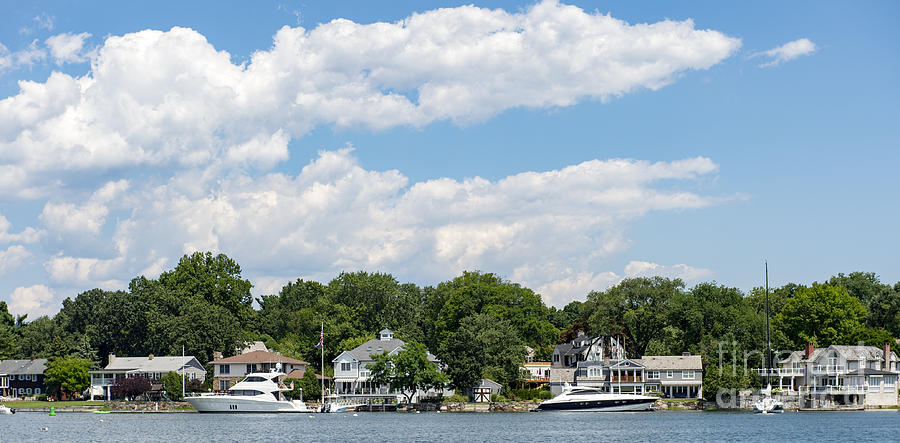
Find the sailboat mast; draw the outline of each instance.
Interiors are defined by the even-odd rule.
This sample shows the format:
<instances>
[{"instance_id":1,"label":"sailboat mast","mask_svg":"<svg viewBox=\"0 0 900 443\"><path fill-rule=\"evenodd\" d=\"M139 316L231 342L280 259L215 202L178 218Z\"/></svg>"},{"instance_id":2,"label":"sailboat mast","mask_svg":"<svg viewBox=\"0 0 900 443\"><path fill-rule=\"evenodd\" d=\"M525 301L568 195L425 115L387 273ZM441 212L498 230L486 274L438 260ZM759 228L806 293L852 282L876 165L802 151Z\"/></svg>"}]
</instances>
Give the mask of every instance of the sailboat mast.
<instances>
[{"instance_id":1,"label":"sailboat mast","mask_svg":"<svg viewBox=\"0 0 900 443\"><path fill-rule=\"evenodd\" d=\"M321 370L320 368L322 378L321 379L321 404L324 405L325 403L325 391L324 380L325 382L324 373L324 321L321 325L320 336L320 343L322 344L321 349Z\"/></svg>"},{"instance_id":2,"label":"sailboat mast","mask_svg":"<svg viewBox=\"0 0 900 443\"><path fill-rule=\"evenodd\" d=\"M767 260L765 263L765 304L766 326L766 349L765 362L766 376L767 382L769 379L769 373L771 353L771 348L769 326L769 296L768 275Z\"/></svg>"}]
</instances>

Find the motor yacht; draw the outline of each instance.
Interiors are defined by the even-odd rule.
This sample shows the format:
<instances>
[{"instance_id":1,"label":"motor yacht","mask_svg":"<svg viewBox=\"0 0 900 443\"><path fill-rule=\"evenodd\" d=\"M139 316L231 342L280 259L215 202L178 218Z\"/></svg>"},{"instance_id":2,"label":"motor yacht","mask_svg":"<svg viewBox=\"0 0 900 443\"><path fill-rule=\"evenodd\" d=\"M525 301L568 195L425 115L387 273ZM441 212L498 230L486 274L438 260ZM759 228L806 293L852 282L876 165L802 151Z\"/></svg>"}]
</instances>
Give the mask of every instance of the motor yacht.
<instances>
[{"instance_id":1,"label":"motor yacht","mask_svg":"<svg viewBox=\"0 0 900 443\"><path fill-rule=\"evenodd\" d=\"M580 411L638 411L649 410L658 398L636 394L610 393L594 387L572 386L565 384L562 393L551 399L543 402L538 406L537 410L542 411L557 410Z\"/></svg>"},{"instance_id":2,"label":"motor yacht","mask_svg":"<svg viewBox=\"0 0 900 443\"><path fill-rule=\"evenodd\" d=\"M242 380L230 388L226 394L206 393L196 396L184 398L199 412L248 413L292 413L315 412L307 407L305 403L299 400L287 400L282 392L292 390L280 383L279 378L286 374L277 371L250 373Z\"/></svg>"}]
</instances>

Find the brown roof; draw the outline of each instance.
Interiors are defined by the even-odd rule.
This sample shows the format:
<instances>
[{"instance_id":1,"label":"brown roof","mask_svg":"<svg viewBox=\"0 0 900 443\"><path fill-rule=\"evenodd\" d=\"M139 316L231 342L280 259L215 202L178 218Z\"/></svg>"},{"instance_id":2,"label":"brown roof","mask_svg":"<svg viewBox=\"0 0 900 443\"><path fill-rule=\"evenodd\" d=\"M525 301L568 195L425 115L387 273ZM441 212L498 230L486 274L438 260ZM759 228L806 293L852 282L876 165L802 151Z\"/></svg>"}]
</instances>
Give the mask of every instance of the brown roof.
<instances>
[{"instance_id":1,"label":"brown roof","mask_svg":"<svg viewBox=\"0 0 900 443\"><path fill-rule=\"evenodd\" d=\"M217 359L212 362L213 364L226 363L286 363L307 365L309 363L294 359L278 354L260 350L250 352L226 358Z\"/></svg>"},{"instance_id":2,"label":"brown roof","mask_svg":"<svg viewBox=\"0 0 900 443\"><path fill-rule=\"evenodd\" d=\"M285 376L285 379L299 379L303 378L306 370L296 369L291 372ZM317 379L321 380L322 379L330 380L330 377L324 377L319 374L315 374Z\"/></svg>"}]
</instances>

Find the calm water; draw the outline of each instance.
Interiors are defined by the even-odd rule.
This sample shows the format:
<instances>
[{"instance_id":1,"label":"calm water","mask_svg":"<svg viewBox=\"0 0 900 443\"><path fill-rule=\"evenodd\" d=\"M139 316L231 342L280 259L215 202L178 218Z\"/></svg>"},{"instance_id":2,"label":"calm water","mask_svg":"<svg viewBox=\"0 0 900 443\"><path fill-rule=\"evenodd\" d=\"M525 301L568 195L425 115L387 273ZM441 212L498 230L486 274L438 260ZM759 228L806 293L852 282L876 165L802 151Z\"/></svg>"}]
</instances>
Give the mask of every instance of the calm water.
<instances>
[{"instance_id":1,"label":"calm water","mask_svg":"<svg viewBox=\"0 0 900 443\"><path fill-rule=\"evenodd\" d=\"M54 417L39 413L22 413L0 416L0 439L3 443L25 441L255 441L263 442L282 441L549 441L720 441L897 441L900 436L900 414L893 411L800 413L796 412L765 416L749 413L671 411L636 413L437 413L408 414L404 413L360 413L356 418L352 414L290 415L216 415L187 413L177 414L107 414L61 413Z\"/></svg>"}]
</instances>

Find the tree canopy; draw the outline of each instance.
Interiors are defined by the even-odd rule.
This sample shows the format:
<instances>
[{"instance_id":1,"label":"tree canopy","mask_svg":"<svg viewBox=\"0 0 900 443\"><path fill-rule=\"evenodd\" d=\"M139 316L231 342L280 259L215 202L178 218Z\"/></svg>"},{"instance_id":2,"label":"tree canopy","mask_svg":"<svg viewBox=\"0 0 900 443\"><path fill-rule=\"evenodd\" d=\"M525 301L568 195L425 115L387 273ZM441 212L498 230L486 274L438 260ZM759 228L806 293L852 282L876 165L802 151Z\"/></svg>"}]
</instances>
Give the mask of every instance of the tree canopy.
<instances>
[{"instance_id":1,"label":"tree canopy","mask_svg":"<svg viewBox=\"0 0 900 443\"><path fill-rule=\"evenodd\" d=\"M536 292L491 273L470 270L436 285L423 287L399 281L390 274L375 272L344 272L327 282L298 279L287 283L276 294L258 295L254 308L250 281L244 278L237 262L223 254L200 252L184 255L173 269L164 271L157 279L137 275L124 290L90 289L65 299L58 314L29 320L25 316L13 317L5 302L0 302L0 358L48 357L52 363L78 361L104 367L109 353L121 356L180 355L182 348L206 365L217 351L229 357L239 351L247 341L259 340L284 355L312 363L309 372L330 373L330 362L342 351L358 346L386 327L408 343L419 343L439 356L450 383L457 388L471 387L482 377L491 378L509 388L516 388L525 345L534 349L537 359L549 359L555 345L572 339L580 332L623 337L629 356L690 352L702 355L708 365L724 357L736 363L749 356L748 364L761 366L765 344L764 289L755 287L747 292L714 282L703 282L688 288L682 280L659 277L628 278L604 290L590 291L584 301L574 301L561 308L548 307ZM879 345L900 336L900 283L885 285L874 273L854 272L834 275L824 283L788 283L769 292L772 344L776 349L797 350L808 340L819 346L863 343ZM320 368L320 351L315 348L324 322L326 368Z\"/></svg>"},{"instance_id":2,"label":"tree canopy","mask_svg":"<svg viewBox=\"0 0 900 443\"><path fill-rule=\"evenodd\" d=\"M372 382L377 385L388 385L393 390L401 393L406 397L407 403L411 403L413 397L418 390L426 391L430 389L441 389L447 381L447 376L439 371L438 366L427 358L427 351L424 345L414 341L408 343L401 349L391 354L386 352L372 355L374 363L369 365Z\"/></svg>"}]
</instances>

